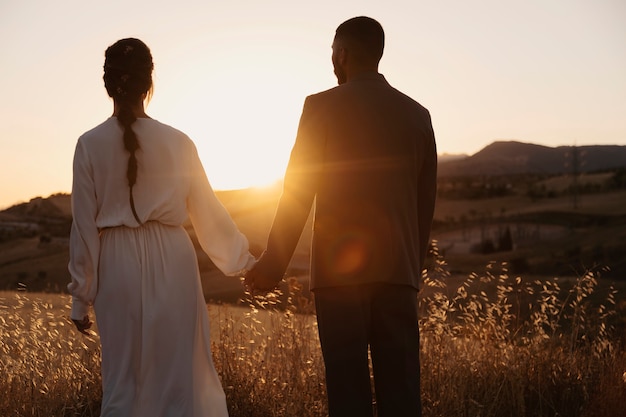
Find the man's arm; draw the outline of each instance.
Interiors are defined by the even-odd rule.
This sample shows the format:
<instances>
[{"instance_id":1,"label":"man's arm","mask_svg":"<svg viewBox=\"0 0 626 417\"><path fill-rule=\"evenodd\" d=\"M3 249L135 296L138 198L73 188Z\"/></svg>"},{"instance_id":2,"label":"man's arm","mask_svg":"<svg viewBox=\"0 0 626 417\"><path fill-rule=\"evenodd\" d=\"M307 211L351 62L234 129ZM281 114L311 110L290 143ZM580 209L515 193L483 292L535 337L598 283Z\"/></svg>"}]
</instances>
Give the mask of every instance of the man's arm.
<instances>
[{"instance_id":1,"label":"man's arm","mask_svg":"<svg viewBox=\"0 0 626 417\"><path fill-rule=\"evenodd\" d=\"M429 135L428 142L424 148L426 153L418 177L418 213L420 249L420 268L423 268L430 242L430 234L435 205L437 186L437 156L436 145L430 115L428 115Z\"/></svg>"},{"instance_id":2,"label":"man's arm","mask_svg":"<svg viewBox=\"0 0 626 417\"><path fill-rule=\"evenodd\" d=\"M309 215L317 190L319 175L323 160L324 137L319 133L321 129L319 115L313 103L313 97L308 97L305 102L298 129L296 140L292 150L284 179L283 190L269 235L266 250L253 268L246 276L246 283L254 289L263 290L271 290L282 278L294 252L305 224Z\"/></svg>"}]
</instances>

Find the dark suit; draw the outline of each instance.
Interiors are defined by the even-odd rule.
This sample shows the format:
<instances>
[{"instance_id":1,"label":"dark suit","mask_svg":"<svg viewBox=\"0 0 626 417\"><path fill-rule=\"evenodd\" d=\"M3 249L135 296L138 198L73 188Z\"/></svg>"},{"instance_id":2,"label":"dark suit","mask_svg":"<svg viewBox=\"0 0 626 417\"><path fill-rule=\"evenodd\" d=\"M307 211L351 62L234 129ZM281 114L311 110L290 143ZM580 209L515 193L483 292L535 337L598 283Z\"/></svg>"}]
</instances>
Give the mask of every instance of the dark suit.
<instances>
[{"instance_id":1,"label":"dark suit","mask_svg":"<svg viewBox=\"0 0 626 417\"><path fill-rule=\"evenodd\" d=\"M326 365L330 415L371 415L371 399L367 366L368 343L372 352L379 415L417 415L419 406L419 338L417 325L416 298L423 262L427 252L436 191L436 147L429 112L417 102L390 86L381 74L366 72L330 90L307 97L284 181L284 188L270 233L267 249L256 267L265 274L282 277L288 265L314 201L315 211L311 266L311 287L315 294L321 342ZM417 404L405 405L403 397L417 396ZM418 376L404 388L388 384L403 384L404 380L413 378ZM409 362L398 363L398 355L410 356Z\"/></svg>"}]
</instances>

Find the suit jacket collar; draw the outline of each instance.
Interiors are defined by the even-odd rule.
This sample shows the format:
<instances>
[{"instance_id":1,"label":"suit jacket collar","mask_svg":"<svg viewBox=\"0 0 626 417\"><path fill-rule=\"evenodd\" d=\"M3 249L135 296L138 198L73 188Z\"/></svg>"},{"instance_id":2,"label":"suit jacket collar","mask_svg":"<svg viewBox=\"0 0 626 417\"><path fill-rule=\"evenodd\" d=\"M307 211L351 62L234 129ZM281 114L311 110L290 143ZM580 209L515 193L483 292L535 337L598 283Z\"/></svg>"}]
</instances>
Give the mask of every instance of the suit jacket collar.
<instances>
[{"instance_id":1,"label":"suit jacket collar","mask_svg":"<svg viewBox=\"0 0 626 417\"><path fill-rule=\"evenodd\" d=\"M381 74L376 72L362 72L350 78L351 79L346 82L348 83L366 81L370 80L386 82L386 81L385 77Z\"/></svg>"}]
</instances>

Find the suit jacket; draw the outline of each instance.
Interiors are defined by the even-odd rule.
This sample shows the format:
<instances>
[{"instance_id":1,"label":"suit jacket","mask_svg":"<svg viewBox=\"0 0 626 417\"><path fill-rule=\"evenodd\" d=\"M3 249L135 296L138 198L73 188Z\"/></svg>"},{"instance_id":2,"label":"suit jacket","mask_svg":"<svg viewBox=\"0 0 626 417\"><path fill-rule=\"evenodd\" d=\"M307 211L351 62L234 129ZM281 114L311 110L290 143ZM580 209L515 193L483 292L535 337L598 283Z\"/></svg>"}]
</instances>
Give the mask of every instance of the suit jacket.
<instances>
[{"instance_id":1,"label":"suit jacket","mask_svg":"<svg viewBox=\"0 0 626 417\"><path fill-rule=\"evenodd\" d=\"M417 102L390 86L382 74L364 73L339 86L306 98L297 133L284 179L284 187L269 236L266 250L258 264L260 270L279 279L283 276L294 251L313 204L315 202L313 239L311 249L311 289L380 282L418 287L423 263L427 252L435 201L437 157L434 135L429 112Z\"/></svg>"}]
</instances>

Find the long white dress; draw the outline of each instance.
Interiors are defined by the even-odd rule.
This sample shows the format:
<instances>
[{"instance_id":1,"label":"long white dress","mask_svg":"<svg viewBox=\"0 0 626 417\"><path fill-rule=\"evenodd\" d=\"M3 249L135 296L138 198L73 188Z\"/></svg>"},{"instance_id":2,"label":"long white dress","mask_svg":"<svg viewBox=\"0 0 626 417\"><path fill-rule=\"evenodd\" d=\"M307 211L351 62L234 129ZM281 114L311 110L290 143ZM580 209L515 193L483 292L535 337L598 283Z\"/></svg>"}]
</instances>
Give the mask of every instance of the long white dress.
<instances>
[{"instance_id":1,"label":"long white dress","mask_svg":"<svg viewBox=\"0 0 626 417\"><path fill-rule=\"evenodd\" d=\"M131 211L126 174L128 155L123 146L122 129L114 116L79 137L75 150L72 195L73 222L70 239L70 265L71 283L67 286L73 298L71 318L82 319L94 305L102 347L102 380L103 386L102 417L219 417L228 416L224 392L213 364L210 348L208 316L203 296L195 251L183 224L189 215L202 248L226 275L235 275L252 266L255 260L248 250L248 241L239 231L211 188L193 142L182 132L152 119L138 119L132 126L139 139L137 183L133 189L135 205L142 224L138 224Z\"/></svg>"}]
</instances>

